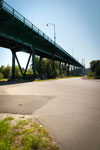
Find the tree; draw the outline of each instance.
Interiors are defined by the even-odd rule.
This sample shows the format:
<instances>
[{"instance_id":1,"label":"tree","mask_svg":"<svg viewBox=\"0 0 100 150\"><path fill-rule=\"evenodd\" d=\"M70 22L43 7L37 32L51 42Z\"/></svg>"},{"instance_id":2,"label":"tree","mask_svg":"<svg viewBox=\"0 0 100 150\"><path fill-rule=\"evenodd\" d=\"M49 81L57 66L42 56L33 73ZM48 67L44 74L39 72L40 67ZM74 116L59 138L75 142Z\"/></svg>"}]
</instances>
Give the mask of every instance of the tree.
<instances>
[{"instance_id":1,"label":"tree","mask_svg":"<svg viewBox=\"0 0 100 150\"><path fill-rule=\"evenodd\" d=\"M1 66L0 71L0 73L2 73L5 79L6 78L10 78L11 76L11 66L7 65L7 67L3 66Z\"/></svg>"},{"instance_id":2,"label":"tree","mask_svg":"<svg viewBox=\"0 0 100 150\"><path fill-rule=\"evenodd\" d=\"M100 76L100 60L94 60L90 62L90 67L92 72L94 72L97 77Z\"/></svg>"},{"instance_id":3,"label":"tree","mask_svg":"<svg viewBox=\"0 0 100 150\"><path fill-rule=\"evenodd\" d=\"M96 76L100 76L100 63L99 63L95 70L96 72Z\"/></svg>"},{"instance_id":4,"label":"tree","mask_svg":"<svg viewBox=\"0 0 100 150\"><path fill-rule=\"evenodd\" d=\"M0 79L4 79L2 78L4 77L2 73L0 73Z\"/></svg>"},{"instance_id":5,"label":"tree","mask_svg":"<svg viewBox=\"0 0 100 150\"><path fill-rule=\"evenodd\" d=\"M5 66L2 65L0 68L0 73L4 74Z\"/></svg>"},{"instance_id":6,"label":"tree","mask_svg":"<svg viewBox=\"0 0 100 150\"><path fill-rule=\"evenodd\" d=\"M22 75L18 66L15 66L15 74L16 78L22 78ZM23 69L22 70L23 72Z\"/></svg>"},{"instance_id":7,"label":"tree","mask_svg":"<svg viewBox=\"0 0 100 150\"><path fill-rule=\"evenodd\" d=\"M7 67L5 67L4 76L6 78L10 78L11 76L11 66L7 65Z\"/></svg>"}]
</instances>

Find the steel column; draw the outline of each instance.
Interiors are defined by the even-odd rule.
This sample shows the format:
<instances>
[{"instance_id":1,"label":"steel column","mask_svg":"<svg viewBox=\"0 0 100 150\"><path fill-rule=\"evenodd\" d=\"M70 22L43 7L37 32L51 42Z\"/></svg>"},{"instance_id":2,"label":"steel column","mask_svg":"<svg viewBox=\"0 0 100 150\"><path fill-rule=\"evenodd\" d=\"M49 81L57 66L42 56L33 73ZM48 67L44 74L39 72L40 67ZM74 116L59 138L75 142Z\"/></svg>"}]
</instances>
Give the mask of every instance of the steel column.
<instances>
[{"instance_id":1,"label":"steel column","mask_svg":"<svg viewBox=\"0 0 100 150\"><path fill-rule=\"evenodd\" d=\"M53 57L52 62L52 75L54 75L55 71L54 59Z\"/></svg>"},{"instance_id":2,"label":"steel column","mask_svg":"<svg viewBox=\"0 0 100 150\"><path fill-rule=\"evenodd\" d=\"M52 57L52 75L56 74L55 73L55 69L54 58L54 54Z\"/></svg>"},{"instance_id":3,"label":"steel column","mask_svg":"<svg viewBox=\"0 0 100 150\"><path fill-rule=\"evenodd\" d=\"M68 67L68 76L70 76L70 70L69 72L70 67L69 63L67 69Z\"/></svg>"},{"instance_id":4,"label":"steel column","mask_svg":"<svg viewBox=\"0 0 100 150\"><path fill-rule=\"evenodd\" d=\"M15 79L15 51L11 50L12 52L12 79Z\"/></svg>"},{"instance_id":5,"label":"steel column","mask_svg":"<svg viewBox=\"0 0 100 150\"><path fill-rule=\"evenodd\" d=\"M15 57L17 61L20 71L22 75L23 78L23 72L18 59L16 54L15 53Z\"/></svg>"},{"instance_id":6,"label":"steel column","mask_svg":"<svg viewBox=\"0 0 100 150\"><path fill-rule=\"evenodd\" d=\"M42 73L42 66L41 65L42 61L42 57L40 56L39 66L39 70L40 76Z\"/></svg>"},{"instance_id":7,"label":"steel column","mask_svg":"<svg viewBox=\"0 0 100 150\"><path fill-rule=\"evenodd\" d=\"M61 75L61 60L59 63L59 75Z\"/></svg>"},{"instance_id":8,"label":"steel column","mask_svg":"<svg viewBox=\"0 0 100 150\"><path fill-rule=\"evenodd\" d=\"M70 65L70 76L72 76L72 65Z\"/></svg>"},{"instance_id":9,"label":"steel column","mask_svg":"<svg viewBox=\"0 0 100 150\"><path fill-rule=\"evenodd\" d=\"M66 63L65 61L64 66L65 71L64 72L66 73ZM66 75L67 74L65 74L65 75Z\"/></svg>"},{"instance_id":10,"label":"steel column","mask_svg":"<svg viewBox=\"0 0 100 150\"><path fill-rule=\"evenodd\" d=\"M66 63L65 67L66 71L66 75L68 75L67 63Z\"/></svg>"},{"instance_id":11,"label":"steel column","mask_svg":"<svg viewBox=\"0 0 100 150\"><path fill-rule=\"evenodd\" d=\"M35 57L35 49L33 45L32 47L32 67L33 73L33 77L34 81L36 77L36 70Z\"/></svg>"},{"instance_id":12,"label":"steel column","mask_svg":"<svg viewBox=\"0 0 100 150\"><path fill-rule=\"evenodd\" d=\"M74 74L76 77L76 66L74 66Z\"/></svg>"},{"instance_id":13,"label":"steel column","mask_svg":"<svg viewBox=\"0 0 100 150\"><path fill-rule=\"evenodd\" d=\"M31 58L31 54L30 53L28 60L24 73L24 77L25 77L28 66Z\"/></svg>"}]
</instances>

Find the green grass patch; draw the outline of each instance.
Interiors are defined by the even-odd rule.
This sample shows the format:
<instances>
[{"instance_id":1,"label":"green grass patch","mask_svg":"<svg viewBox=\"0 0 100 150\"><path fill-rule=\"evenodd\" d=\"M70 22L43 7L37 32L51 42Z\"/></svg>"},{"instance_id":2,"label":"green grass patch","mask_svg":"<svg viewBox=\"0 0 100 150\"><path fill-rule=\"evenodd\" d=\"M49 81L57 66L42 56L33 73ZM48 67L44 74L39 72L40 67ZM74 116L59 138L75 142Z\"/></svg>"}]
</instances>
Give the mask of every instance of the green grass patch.
<instances>
[{"instance_id":1,"label":"green grass patch","mask_svg":"<svg viewBox=\"0 0 100 150\"><path fill-rule=\"evenodd\" d=\"M39 79L35 80L35 82L46 81L56 80L63 79L76 78L82 77L80 76L69 76L67 77L60 77L49 79L37 80ZM34 82L34 81L33 80L33 82Z\"/></svg>"},{"instance_id":2,"label":"green grass patch","mask_svg":"<svg viewBox=\"0 0 100 150\"><path fill-rule=\"evenodd\" d=\"M2 79L0 79L0 82L4 81L8 81L8 79L4 78Z\"/></svg>"},{"instance_id":3,"label":"green grass patch","mask_svg":"<svg viewBox=\"0 0 100 150\"><path fill-rule=\"evenodd\" d=\"M59 148L56 143L55 143L50 135L49 131L46 130L43 126L38 124L37 122L32 120L33 119L27 119L16 121L15 125L14 123L14 126L12 122L16 120L15 119L11 117L8 117L0 121L0 150L58 150Z\"/></svg>"},{"instance_id":4,"label":"green grass patch","mask_svg":"<svg viewBox=\"0 0 100 150\"><path fill-rule=\"evenodd\" d=\"M87 79L96 79L96 77L93 77L87 76Z\"/></svg>"}]
</instances>

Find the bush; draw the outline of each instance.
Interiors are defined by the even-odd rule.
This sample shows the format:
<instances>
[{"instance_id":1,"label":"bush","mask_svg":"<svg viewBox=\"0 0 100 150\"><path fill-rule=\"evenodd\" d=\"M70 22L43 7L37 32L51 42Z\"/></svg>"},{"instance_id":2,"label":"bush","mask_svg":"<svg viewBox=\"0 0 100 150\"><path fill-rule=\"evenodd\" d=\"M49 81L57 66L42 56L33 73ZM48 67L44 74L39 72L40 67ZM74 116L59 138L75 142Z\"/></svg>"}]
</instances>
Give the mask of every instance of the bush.
<instances>
[{"instance_id":1,"label":"bush","mask_svg":"<svg viewBox=\"0 0 100 150\"><path fill-rule=\"evenodd\" d=\"M98 65L95 70L96 70L96 76L99 77L100 77L100 65Z\"/></svg>"},{"instance_id":2,"label":"bush","mask_svg":"<svg viewBox=\"0 0 100 150\"><path fill-rule=\"evenodd\" d=\"M0 79L3 79L4 77L4 76L1 72L0 74Z\"/></svg>"},{"instance_id":3,"label":"bush","mask_svg":"<svg viewBox=\"0 0 100 150\"><path fill-rule=\"evenodd\" d=\"M11 76L11 66L7 65L5 68L5 66L1 66L0 69L0 73L4 75L2 76L5 78L10 78Z\"/></svg>"},{"instance_id":4,"label":"bush","mask_svg":"<svg viewBox=\"0 0 100 150\"><path fill-rule=\"evenodd\" d=\"M91 70L93 73L93 75L95 71L95 74L96 78L100 77L100 60L92 60L94 61L90 62L90 66Z\"/></svg>"},{"instance_id":5,"label":"bush","mask_svg":"<svg viewBox=\"0 0 100 150\"><path fill-rule=\"evenodd\" d=\"M94 72L90 72L90 74L89 72L87 76L90 77L96 77L96 73Z\"/></svg>"}]
</instances>

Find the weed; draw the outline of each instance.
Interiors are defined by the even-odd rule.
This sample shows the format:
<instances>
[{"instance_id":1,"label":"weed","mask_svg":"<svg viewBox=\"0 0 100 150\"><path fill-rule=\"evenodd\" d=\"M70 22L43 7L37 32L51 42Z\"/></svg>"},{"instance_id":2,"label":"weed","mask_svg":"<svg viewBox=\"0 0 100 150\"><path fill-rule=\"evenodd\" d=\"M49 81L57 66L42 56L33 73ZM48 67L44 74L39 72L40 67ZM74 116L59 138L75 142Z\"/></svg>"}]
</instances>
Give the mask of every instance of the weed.
<instances>
[{"instance_id":1,"label":"weed","mask_svg":"<svg viewBox=\"0 0 100 150\"><path fill-rule=\"evenodd\" d=\"M20 116L19 118L26 118L24 116Z\"/></svg>"},{"instance_id":2,"label":"weed","mask_svg":"<svg viewBox=\"0 0 100 150\"><path fill-rule=\"evenodd\" d=\"M10 121L13 119L9 117L8 119L8 117L6 118L5 119L0 121L0 150L11 150L11 146L13 142L13 137L11 133L11 128L9 120Z\"/></svg>"},{"instance_id":3,"label":"weed","mask_svg":"<svg viewBox=\"0 0 100 150\"><path fill-rule=\"evenodd\" d=\"M6 121L11 121L15 119L12 117L7 117L3 120Z\"/></svg>"},{"instance_id":4,"label":"weed","mask_svg":"<svg viewBox=\"0 0 100 150\"><path fill-rule=\"evenodd\" d=\"M0 121L0 150L34 150L58 150L58 146L54 143L49 133L43 126L38 124L36 121L34 123L32 119L22 120L18 120L20 121L16 122L16 125L12 126L11 121L15 118L9 117L6 118Z\"/></svg>"}]
</instances>

